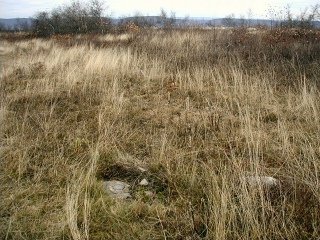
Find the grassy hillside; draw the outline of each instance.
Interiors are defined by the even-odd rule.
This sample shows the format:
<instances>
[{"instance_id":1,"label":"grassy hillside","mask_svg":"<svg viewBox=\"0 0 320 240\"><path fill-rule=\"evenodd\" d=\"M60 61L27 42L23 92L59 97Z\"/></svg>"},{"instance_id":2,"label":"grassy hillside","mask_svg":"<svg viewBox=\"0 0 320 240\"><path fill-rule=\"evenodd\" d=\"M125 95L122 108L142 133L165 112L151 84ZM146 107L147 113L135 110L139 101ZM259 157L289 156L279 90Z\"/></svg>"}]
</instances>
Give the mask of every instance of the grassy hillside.
<instances>
[{"instance_id":1,"label":"grassy hillside","mask_svg":"<svg viewBox=\"0 0 320 240\"><path fill-rule=\"evenodd\" d=\"M320 52L319 31L263 30L194 30L151 30L121 35L87 36L57 36L50 39L28 39L18 35L2 35L0 44L1 68L1 239L317 239L320 234ZM112 199L103 190L103 181L111 179L127 181L132 187L132 199L123 201ZM282 183L267 189L262 183L252 186L245 179L249 176L272 176ZM149 186L143 187L136 184L145 177L150 182ZM148 188L155 195L146 197L142 188ZM137 171L138 166L147 169L144 173Z\"/></svg>"}]
</instances>

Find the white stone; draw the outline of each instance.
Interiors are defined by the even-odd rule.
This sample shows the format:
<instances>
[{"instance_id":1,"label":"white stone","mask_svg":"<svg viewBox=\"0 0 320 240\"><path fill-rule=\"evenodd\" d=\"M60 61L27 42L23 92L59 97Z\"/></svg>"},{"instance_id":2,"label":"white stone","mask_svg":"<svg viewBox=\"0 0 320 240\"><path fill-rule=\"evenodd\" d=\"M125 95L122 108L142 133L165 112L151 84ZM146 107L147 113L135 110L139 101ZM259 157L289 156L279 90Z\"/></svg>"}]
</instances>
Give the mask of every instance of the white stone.
<instances>
[{"instance_id":1,"label":"white stone","mask_svg":"<svg viewBox=\"0 0 320 240\"><path fill-rule=\"evenodd\" d=\"M144 191L144 194L149 197L154 197L154 193L151 191Z\"/></svg>"},{"instance_id":2,"label":"white stone","mask_svg":"<svg viewBox=\"0 0 320 240\"><path fill-rule=\"evenodd\" d=\"M142 172L146 172L148 170L142 167L138 167L140 166L136 167Z\"/></svg>"},{"instance_id":3,"label":"white stone","mask_svg":"<svg viewBox=\"0 0 320 240\"><path fill-rule=\"evenodd\" d=\"M281 182L277 179L269 176L248 176L244 177L245 182L249 184L251 186L256 186L263 185L269 187L274 187L279 185L280 183Z\"/></svg>"},{"instance_id":4,"label":"white stone","mask_svg":"<svg viewBox=\"0 0 320 240\"><path fill-rule=\"evenodd\" d=\"M139 185L143 186L147 186L149 184L147 180L145 179L144 179L140 181Z\"/></svg>"}]
</instances>

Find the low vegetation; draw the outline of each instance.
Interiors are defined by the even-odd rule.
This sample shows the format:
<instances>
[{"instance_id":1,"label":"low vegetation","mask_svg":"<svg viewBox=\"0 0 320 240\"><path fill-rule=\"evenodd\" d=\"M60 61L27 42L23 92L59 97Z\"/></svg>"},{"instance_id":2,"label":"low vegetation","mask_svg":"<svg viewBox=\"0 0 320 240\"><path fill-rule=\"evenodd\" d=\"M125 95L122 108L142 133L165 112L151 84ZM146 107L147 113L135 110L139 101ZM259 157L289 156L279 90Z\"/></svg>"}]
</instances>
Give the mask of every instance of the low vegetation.
<instances>
[{"instance_id":1,"label":"low vegetation","mask_svg":"<svg viewBox=\"0 0 320 240\"><path fill-rule=\"evenodd\" d=\"M320 234L320 81L320 35L318 30L288 29L198 29L146 30L134 28L123 34L93 35L63 35L42 39L21 35L3 34L0 47L1 63L1 239L317 239ZM132 200L116 200L107 195L103 187L103 180L125 180L135 189ZM272 176L281 182L276 188L266 188L261 184L251 188L246 181L246 176ZM143 177L149 181L153 197L145 196L137 184ZM136 171L136 167L143 167L147 172Z\"/></svg>"}]
</instances>

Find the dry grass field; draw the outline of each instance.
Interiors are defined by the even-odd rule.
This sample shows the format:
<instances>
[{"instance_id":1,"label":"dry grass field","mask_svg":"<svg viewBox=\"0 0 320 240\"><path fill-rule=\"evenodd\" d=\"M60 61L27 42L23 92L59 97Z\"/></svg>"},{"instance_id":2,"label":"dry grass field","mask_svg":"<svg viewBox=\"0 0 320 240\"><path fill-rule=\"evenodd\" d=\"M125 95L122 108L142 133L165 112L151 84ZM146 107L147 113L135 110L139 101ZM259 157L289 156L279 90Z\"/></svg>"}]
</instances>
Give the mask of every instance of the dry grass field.
<instances>
[{"instance_id":1,"label":"dry grass field","mask_svg":"<svg viewBox=\"0 0 320 240\"><path fill-rule=\"evenodd\" d=\"M207 239L319 239L320 232L320 33L316 31L274 29L249 32L245 29L189 29L168 31L150 30L121 35L87 36L58 36L46 39L27 38L17 35L2 35L0 44L1 70L1 239ZM103 181L111 179L129 182L132 189L132 199L124 200L113 199L104 192ZM253 186L246 180L251 176L271 176L281 181L275 187L267 187L259 181ZM145 187L137 185L145 177L150 184ZM153 192L152 197L144 195L145 188ZM138 167L146 168L146 173L137 171Z\"/></svg>"}]
</instances>

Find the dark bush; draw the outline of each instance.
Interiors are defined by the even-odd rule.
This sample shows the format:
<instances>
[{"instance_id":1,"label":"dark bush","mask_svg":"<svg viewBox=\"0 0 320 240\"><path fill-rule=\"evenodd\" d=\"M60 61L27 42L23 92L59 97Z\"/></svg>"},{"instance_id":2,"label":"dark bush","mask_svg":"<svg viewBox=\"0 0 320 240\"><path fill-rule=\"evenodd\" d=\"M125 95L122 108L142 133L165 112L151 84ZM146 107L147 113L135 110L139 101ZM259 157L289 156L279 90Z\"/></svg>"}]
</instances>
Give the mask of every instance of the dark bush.
<instances>
[{"instance_id":1,"label":"dark bush","mask_svg":"<svg viewBox=\"0 0 320 240\"><path fill-rule=\"evenodd\" d=\"M87 3L82 3L78 0L74 0L69 3L54 9L50 12L40 12L36 14L34 23L33 27L34 33L38 36L42 37L46 37L55 34L69 34L92 33L103 33L107 32L110 27L110 19L102 16L105 9L102 1L98 0L91 0Z\"/></svg>"}]
</instances>

